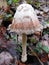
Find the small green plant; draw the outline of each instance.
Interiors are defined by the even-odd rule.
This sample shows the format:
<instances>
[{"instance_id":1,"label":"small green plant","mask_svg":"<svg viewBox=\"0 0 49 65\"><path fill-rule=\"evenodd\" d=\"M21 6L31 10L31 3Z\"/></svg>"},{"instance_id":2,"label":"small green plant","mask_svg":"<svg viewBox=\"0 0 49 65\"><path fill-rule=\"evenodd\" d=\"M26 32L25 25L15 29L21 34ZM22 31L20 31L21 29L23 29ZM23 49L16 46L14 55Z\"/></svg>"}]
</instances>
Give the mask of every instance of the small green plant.
<instances>
[{"instance_id":1,"label":"small green plant","mask_svg":"<svg viewBox=\"0 0 49 65\"><path fill-rule=\"evenodd\" d=\"M36 39L35 38L31 38L31 42L34 43L36 42Z\"/></svg>"}]
</instances>

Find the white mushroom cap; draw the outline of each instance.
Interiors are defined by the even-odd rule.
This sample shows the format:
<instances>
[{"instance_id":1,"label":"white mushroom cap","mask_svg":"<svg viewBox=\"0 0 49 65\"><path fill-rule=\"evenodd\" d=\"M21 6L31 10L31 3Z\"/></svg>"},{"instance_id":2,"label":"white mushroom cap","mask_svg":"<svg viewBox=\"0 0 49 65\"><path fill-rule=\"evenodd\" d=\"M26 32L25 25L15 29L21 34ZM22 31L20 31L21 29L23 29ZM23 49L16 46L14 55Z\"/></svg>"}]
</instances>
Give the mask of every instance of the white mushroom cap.
<instances>
[{"instance_id":1,"label":"white mushroom cap","mask_svg":"<svg viewBox=\"0 0 49 65\"><path fill-rule=\"evenodd\" d=\"M31 5L27 4L23 4L19 5L14 16L12 23L9 27L9 29L12 31L14 31L18 34L23 34L23 33L27 34L31 34L37 31L41 31L43 28L43 27L40 23L35 12L33 7Z\"/></svg>"}]
</instances>

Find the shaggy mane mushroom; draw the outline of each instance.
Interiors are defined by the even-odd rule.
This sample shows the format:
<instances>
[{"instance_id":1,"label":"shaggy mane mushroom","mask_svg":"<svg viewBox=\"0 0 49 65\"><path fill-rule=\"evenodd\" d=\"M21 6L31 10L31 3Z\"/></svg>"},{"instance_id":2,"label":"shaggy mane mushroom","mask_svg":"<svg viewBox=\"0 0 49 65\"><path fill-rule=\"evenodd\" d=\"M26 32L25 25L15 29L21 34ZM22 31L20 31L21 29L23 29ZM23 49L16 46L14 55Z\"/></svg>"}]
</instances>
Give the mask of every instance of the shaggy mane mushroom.
<instances>
[{"instance_id":1,"label":"shaggy mane mushroom","mask_svg":"<svg viewBox=\"0 0 49 65\"><path fill-rule=\"evenodd\" d=\"M21 57L22 62L25 62L27 59L27 53L26 48L27 36L28 34L32 34L39 31L40 32L43 28L43 27L40 23L35 12L33 7L31 5L27 4L22 4L18 6L16 11L11 25L10 24L8 28L12 33L12 31L17 33L18 35L21 34L22 36L22 59Z\"/></svg>"}]
</instances>

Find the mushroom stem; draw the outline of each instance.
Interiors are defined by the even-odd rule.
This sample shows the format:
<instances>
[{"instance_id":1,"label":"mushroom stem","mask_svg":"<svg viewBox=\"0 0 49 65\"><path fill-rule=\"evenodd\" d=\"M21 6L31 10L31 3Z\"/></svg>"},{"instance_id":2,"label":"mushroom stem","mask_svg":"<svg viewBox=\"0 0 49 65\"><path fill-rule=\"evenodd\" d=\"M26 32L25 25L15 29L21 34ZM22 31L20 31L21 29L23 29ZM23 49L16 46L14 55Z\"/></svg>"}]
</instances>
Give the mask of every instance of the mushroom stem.
<instances>
[{"instance_id":1,"label":"mushroom stem","mask_svg":"<svg viewBox=\"0 0 49 65\"><path fill-rule=\"evenodd\" d=\"M22 56L21 61L24 62L27 60L27 56L26 47L27 36L24 34L22 34Z\"/></svg>"}]
</instances>

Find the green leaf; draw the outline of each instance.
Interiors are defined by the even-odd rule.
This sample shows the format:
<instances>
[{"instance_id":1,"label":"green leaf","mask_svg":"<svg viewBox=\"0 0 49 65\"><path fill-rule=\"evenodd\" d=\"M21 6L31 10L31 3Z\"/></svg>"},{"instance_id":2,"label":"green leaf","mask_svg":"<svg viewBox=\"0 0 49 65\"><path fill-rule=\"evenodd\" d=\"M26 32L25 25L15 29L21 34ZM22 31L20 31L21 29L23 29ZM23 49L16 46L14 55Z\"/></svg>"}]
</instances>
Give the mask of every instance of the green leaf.
<instances>
[{"instance_id":1,"label":"green leaf","mask_svg":"<svg viewBox=\"0 0 49 65\"><path fill-rule=\"evenodd\" d=\"M22 48L21 44L18 44L17 48L16 49L17 51L22 52Z\"/></svg>"},{"instance_id":2,"label":"green leaf","mask_svg":"<svg viewBox=\"0 0 49 65\"><path fill-rule=\"evenodd\" d=\"M11 5L12 4L12 0L7 0L8 5Z\"/></svg>"},{"instance_id":3,"label":"green leaf","mask_svg":"<svg viewBox=\"0 0 49 65\"><path fill-rule=\"evenodd\" d=\"M41 48L42 46L41 42L40 41L37 45L38 48Z\"/></svg>"},{"instance_id":4,"label":"green leaf","mask_svg":"<svg viewBox=\"0 0 49 65\"><path fill-rule=\"evenodd\" d=\"M47 53L49 53L49 48L47 46L43 46L42 49Z\"/></svg>"},{"instance_id":5,"label":"green leaf","mask_svg":"<svg viewBox=\"0 0 49 65\"><path fill-rule=\"evenodd\" d=\"M13 0L14 3L18 3L20 1L18 0Z\"/></svg>"},{"instance_id":6,"label":"green leaf","mask_svg":"<svg viewBox=\"0 0 49 65\"><path fill-rule=\"evenodd\" d=\"M43 50L47 53L49 53L49 48L47 46L43 46L41 45L43 44L39 43L37 44L39 49Z\"/></svg>"},{"instance_id":7,"label":"green leaf","mask_svg":"<svg viewBox=\"0 0 49 65\"><path fill-rule=\"evenodd\" d=\"M37 47L33 50L36 51L34 52L41 53L41 49Z\"/></svg>"}]
</instances>

